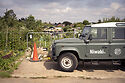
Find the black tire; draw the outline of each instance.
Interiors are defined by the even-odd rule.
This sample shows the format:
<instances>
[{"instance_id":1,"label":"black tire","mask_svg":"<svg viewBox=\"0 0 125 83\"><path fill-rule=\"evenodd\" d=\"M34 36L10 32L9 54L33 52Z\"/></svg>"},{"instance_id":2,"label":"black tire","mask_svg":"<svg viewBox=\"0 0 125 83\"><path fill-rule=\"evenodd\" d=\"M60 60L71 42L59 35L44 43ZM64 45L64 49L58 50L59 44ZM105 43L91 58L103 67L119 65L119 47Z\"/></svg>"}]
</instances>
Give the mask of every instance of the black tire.
<instances>
[{"instance_id":1,"label":"black tire","mask_svg":"<svg viewBox=\"0 0 125 83\"><path fill-rule=\"evenodd\" d=\"M71 72L75 70L78 65L78 61L75 55L72 53L66 52L68 53L63 53L60 57L59 55L58 62L58 63L62 70L67 72Z\"/></svg>"},{"instance_id":2,"label":"black tire","mask_svg":"<svg viewBox=\"0 0 125 83\"><path fill-rule=\"evenodd\" d=\"M121 66L125 66L125 61L122 61L121 64Z\"/></svg>"}]
</instances>

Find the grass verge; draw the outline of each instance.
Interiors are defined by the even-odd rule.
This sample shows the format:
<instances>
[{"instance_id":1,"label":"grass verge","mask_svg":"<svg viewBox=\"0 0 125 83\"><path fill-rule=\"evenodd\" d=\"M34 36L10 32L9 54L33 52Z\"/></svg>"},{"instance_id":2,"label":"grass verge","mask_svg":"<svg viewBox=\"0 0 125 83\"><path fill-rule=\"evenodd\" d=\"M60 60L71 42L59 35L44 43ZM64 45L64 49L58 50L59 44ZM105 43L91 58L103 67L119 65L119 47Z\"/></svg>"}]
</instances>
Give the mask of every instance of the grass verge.
<instances>
[{"instance_id":1,"label":"grass verge","mask_svg":"<svg viewBox=\"0 0 125 83\"><path fill-rule=\"evenodd\" d=\"M0 77L3 78L10 78L11 76L10 72L0 72Z\"/></svg>"}]
</instances>

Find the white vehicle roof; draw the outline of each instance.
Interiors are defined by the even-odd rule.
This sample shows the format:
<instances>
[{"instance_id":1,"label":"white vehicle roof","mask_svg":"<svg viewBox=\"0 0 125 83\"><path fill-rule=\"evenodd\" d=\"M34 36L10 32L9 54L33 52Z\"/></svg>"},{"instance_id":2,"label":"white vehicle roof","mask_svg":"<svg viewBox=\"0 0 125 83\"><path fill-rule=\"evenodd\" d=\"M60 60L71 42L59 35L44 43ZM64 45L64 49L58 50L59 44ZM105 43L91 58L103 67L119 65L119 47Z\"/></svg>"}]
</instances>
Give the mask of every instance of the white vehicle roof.
<instances>
[{"instance_id":1,"label":"white vehicle roof","mask_svg":"<svg viewBox=\"0 0 125 83\"><path fill-rule=\"evenodd\" d=\"M117 27L120 26L120 27L125 27L125 22L108 22L108 23L99 23L99 24L92 24L91 27ZM123 24L122 26L120 24ZM119 24L119 25L116 25ZM124 25L124 26L123 26Z\"/></svg>"}]
</instances>

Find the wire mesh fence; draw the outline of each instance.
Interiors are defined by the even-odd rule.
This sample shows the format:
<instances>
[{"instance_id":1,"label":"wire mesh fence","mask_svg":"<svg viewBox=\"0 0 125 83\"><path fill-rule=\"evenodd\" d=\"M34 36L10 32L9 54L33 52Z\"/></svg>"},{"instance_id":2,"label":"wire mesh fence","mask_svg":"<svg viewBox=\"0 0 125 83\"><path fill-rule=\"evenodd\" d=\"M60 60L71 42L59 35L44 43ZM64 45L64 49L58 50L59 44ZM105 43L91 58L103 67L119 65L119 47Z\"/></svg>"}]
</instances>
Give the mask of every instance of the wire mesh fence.
<instances>
[{"instance_id":1,"label":"wire mesh fence","mask_svg":"<svg viewBox=\"0 0 125 83\"><path fill-rule=\"evenodd\" d=\"M28 32L27 35L27 49L28 47L32 48L33 47L33 43L36 42L37 46L37 47L41 47L45 48L50 49L51 46L53 41L56 40L67 38L73 38L77 37L76 33L75 35L74 32Z\"/></svg>"},{"instance_id":2,"label":"wire mesh fence","mask_svg":"<svg viewBox=\"0 0 125 83\"><path fill-rule=\"evenodd\" d=\"M12 32L7 32L9 33L5 32L0 32L0 50L22 50L26 49L26 37L24 33Z\"/></svg>"}]
</instances>

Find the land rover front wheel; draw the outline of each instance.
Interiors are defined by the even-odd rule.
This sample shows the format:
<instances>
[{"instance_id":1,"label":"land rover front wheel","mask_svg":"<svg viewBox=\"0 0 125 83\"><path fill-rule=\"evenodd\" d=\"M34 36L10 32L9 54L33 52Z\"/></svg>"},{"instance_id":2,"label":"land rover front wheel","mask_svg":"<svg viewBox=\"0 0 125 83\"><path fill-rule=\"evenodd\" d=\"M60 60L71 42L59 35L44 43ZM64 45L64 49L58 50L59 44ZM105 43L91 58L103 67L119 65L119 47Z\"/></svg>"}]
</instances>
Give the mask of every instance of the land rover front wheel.
<instances>
[{"instance_id":1,"label":"land rover front wheel","mask_svg":"<svg viewBox=\"0 0 125 83\"><path fill-rule=\"evenodd\" d=\"M69 72L67 71L72 72L75 68L76 70L77 64L78 66L78 61L76 57L73 53L65 53L63 54L59 57L58 62L59 65L63 71L66 71Z\"/></svg>"}]
</instances>

